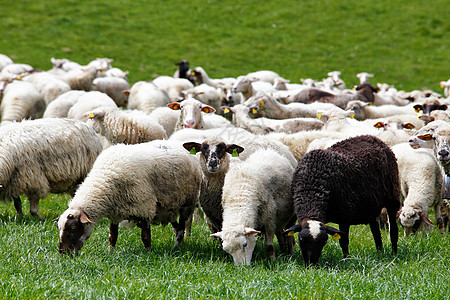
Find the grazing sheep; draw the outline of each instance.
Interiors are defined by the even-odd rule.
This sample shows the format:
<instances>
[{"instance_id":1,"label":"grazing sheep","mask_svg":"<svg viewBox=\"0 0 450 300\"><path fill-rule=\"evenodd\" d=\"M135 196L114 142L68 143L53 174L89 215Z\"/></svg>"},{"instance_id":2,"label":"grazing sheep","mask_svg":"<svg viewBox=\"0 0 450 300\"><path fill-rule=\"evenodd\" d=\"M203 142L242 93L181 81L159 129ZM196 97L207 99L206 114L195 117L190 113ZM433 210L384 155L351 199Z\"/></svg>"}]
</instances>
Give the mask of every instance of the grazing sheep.
<instances>
[{"instance_id":1,"label":"grazing sheep","mask_svg":"<svg viewBox=\"0 0 450 300\"><path fill-rule=\"evenodd\" d=\"M240 104L233 107L223 108L226 110L230 110L233 114L233 123L238 127L246 129L255 134L263 134L271 132L279 132L294 133L299 131L314 130L321 129L323 126L323 122L315 118L293 118L281 120L267 118L263 117L255 119L250 118L249 113L251 111L257 111L257 107L250 108Z\"/></svg>"},{"instance_id":2,"label":"grazing sheep","mask_svg":"<svg viewBox=\"0 0 450 300\"><path fill-rule=\"evenodd\" d=\"M198 155L204 176L204 180L200 194L199 201L200 205L208 219L211 232L214 233L221 231L223 219L222 218L223 210L221 202L222 200L222 192L225 176L229 169L232 162L240 161L230 155L237 156L245 149L235 144L226 144L222 138L216 136L212 136L201 143L193 142L184 143L183 147L191 153L198 153Z\"/></svg>"},{"instance_id":3,"label":"grazing sheep","mask_svg":"<svg viewBox=\"0 0 450 300\"><path fill-rule=\"evenodd\" d=\"M98 77L93 80L93 86L92 90L102 92L106 94L113 99L117 106L127 107L127 102L128 96L123 92L129 90L130 86L127 80L123 78L106 76L107 77Z\"/></svg>"},{"instance_id":4,"label":"grazing sheep","mask_svg":"<svg viewBox=\"0 0 450 300\"><path fill-rule=\"evenodd\" d=\"M7 56L8 55L2 54L0 52L0 71L6 66L10 64L13 64L14 63L12 59Z\"/></svg>"},{"instance_id":5,"label":"grazing sheep","mask_svg":"<svg viewBox=\"0 0 450 300\"><path fill-rule=\"evenodd\" d=\"M68 118L76 119L84 121L87 121L87 118L85 117L85 113L92 110L96 109L96 108L105 106L112 107L117 107L113 99L101 92L95 91L90 91L92 92L87 92L79 97L78 101L70 108L67 114Z\"/></svg>"},{"instance_id":6,"label":"grazing sheep","mask_svg":"<svg viewBox=\"0 0 450 300\"><path fill-rule=\"evenodd\" d=\"M7 85L3 93L3 98L0 106L1 120L1 125L30 118L31 119L36 119L42 117L46 106L42 96L33 84L25 81L16 80Z\"/></svg>"},{"instance_id":7,"label":"grazing sheep","mask_svg":"<svg viewBox=\"0 0 450 300\"><path fill-rule=\"evenodd\" d=\"M0 128L0 184L0 197L4 202L13 200L18 216L22 215L22 207L20 195L26 194L30 203L30 213L42 219L38 211L39 199L43 199L50 193L65 193L73 194L77 185L81 183L91 168L96 158L102 150L102 145L100 139L93 129L80 121L65 119L40 119L6 125Z\"/></svg>"},{"instance_id":8,"label":"grazing sheep","mask_svg":"<svg viewBox=\"0 0 450 300\"><path fill-rule=\"evenodd\" d=\"M437 226L442 227L441 206L443 204L441 196L442 174L439 165L431 152L427 149L412 149L408 143L401 143L391 148L397 159L403 204L397 215L400 222L404 229L405 236L412 234L423 228L426 232L430 232L430 226L434 226L428 218L428 212L431 207L434 207ZM440 233L444 233L442 228Z\"/></svg>"},{"instance_id":9,"label":"grazing sheep","mask_svg":"<svg viewBox=\"0 0 450 300\"><path fill-rule=\"evenodd\" d=\"M213 107L206 105L195 99L191 98L181 102L177 102L169 103L167 106L171 109L176 111L180 110L179 118L175 127L175 131L184 128L205 129L221 127L227 127L231 126L231 123L223 117L212 113L216 112ZM206 114L204 117L202 114L202 112Z\"/></svg>"},{"instance_id":10,"label":"grazing sheep","mask_svg":"<svg viewBox=\"0 0 450 300\"><path fill-rule=\"evenodd\" d=\"M129 92L128 103L127 108L140 110L148 114L157 108L165 106L171 102L169 96L165 90L159 88L154 84L150 82L138 81L131 88Z\"/></svg>"},{"instance_id":11,"label":"grazing sheep","mask_svg":"<svg viewBox=\"0 0 450 300\"><path fill-rule=\"evenodd\" d=\"M69 91L61 95L51 102L47 106L44 113L43 118L66 118L70 109L79 99L83 95L88 92L83 91L75 90L73 91Z\"/></svg>"},{"instance_id":12,"label":"grazing sheep","mask_svg":"<svg viewBox=\"0 0 450 300\"><path fill-rule=\"evenodd\" d=\"M294 97L294 102L311 103L316 101L321 102L325 102L332 103L341 108L344 109L346 108L348 102L354 100L360 100L364 102L373 103L374 101L374 95L377 91L377 89L368 83L363 83L355 89L357 90L356 94L343 94L335 95L316 89L306 89L302 91Z\"/></svg>"},{"instance_id":13,"label":"grazing sheep","mask_svg":"<svg viewBox=\"0 0 450 300\"><path fill-rule=\"evenodd\" d=\"M291 183L294 168L286 158L272 150L257 150L244 161L232 165L225 176L222 199L223 213L223 220L222 231L210 235L221 239L223 248L227 253L231 254L236 265L250 265L253 252L257 239L256 235L260 233L264 234L267 253L271 259L275 259L273 240L275 233L280 240L284 240L281 234L283 230L293 222L294 218L291 194L289 187ZM293 247L286 247L289 253L293 253Z\"/></svg>"},{"instance_id":14,"label":"grazing sheep","mask_svg":"<svg viewBox=\"0 0 450 300\"><path fill-rule=\"evenodd\" d=\"M89 118L87 124L92 126L97 133L105 137L110 143L115 144L121 143L128 144L135 144L147 142L158 139L167 139L166 133L161 125L155 121L148 115L143 112L135 110L123 110L119 108L109 107L101 107L89 112L86 112L85 117Z\"/></svg>"},{"instance_id":15,"label":"grazing sheep","mask_svg":"<svg viewBox=\"0 0 450 300\"><path fill-rule=\"evenodd\" d=\"M95 223L106 217L111 221L109 241L111 247L115 246L118 235L118 224L123 220L134 220L142 230L141 238L146 249L151 250L151 241L150 224L166 224L170 222L176 231L176 239L174 247L178 246L183 240L186 220L191 216L198 198L202 176L201 168L197 159L185 151L179 143L164 141L155 141L147 143L132 145L115 145L103 151L100 155L86 178L77 190L73 199L69 202L68 209L59 217L58 228L60 232L59 247L60 253L69 253L80 250L93 231Z\"/></svg>"},{"instance_id":16,"label":"grazing sheep","mask_svg":"<svg viewBox=\"0 0 450 300\"><path fill-rule=\"evenodd\" d=\"M397 162L395 156L386 144L377 138L369 135L365 135L346 139L324 150L313 150L305 155L295 171L292 184L292 191L295 210L299 223L286 231L299 232L299 243L305 264L316 264L318 261L329 234L340 238L339 242L345 258L348 254L348 248L349 240L348 235L350 225L363 224L369 224L374 238L377 250L382 251L382 241L379 227L376 219L384 206L388 210L391 240L393 253L397 253L398 230L396 220L396 214L400 207L400 189ZM326 225L329 221L340 225L338 230Z\"/></svg>"}]
</instances>

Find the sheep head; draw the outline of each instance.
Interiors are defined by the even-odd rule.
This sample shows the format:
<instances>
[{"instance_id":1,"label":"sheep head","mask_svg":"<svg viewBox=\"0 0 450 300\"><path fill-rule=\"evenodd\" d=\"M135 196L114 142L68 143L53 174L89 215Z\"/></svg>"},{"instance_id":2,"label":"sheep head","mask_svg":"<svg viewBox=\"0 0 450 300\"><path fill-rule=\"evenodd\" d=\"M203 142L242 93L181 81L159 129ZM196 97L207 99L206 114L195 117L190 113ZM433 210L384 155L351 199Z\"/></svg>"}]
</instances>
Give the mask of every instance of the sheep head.
<instances>
[{"instance_id":1,"label":"sheep head","mask_svg":"<svg viewBox=\"0 0 450 300\"><path fill-rule=\"evenodd\" d=\"M70 254L75 251L75 252L80 250L92 233L93 229L93 223L88 217L86 213L80 210L68 209L57 219L57 225L60 232L59 245L59 252L62 254Z\"/></svg>"}]
</instances>

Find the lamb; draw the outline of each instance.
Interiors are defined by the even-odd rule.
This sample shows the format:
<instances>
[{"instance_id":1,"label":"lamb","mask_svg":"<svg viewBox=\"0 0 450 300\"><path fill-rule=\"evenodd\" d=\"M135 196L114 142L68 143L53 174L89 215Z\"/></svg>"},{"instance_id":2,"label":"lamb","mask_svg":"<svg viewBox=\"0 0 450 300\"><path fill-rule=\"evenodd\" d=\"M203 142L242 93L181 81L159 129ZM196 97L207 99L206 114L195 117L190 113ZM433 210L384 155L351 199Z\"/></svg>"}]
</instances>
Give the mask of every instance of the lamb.
<instances>
[{"instance_id":1,"label":"lamb","mask_svg":"<svg viewBox=\"0 0 450 300\"><path fill-rule=\"evenodd\" d=\"M355 100L347 102L345 109L354 111L355 117L357 120L361 120L381 118L398 115L416 115L415 109L416 105L412 104L407 105L403 106L393 105L388 105L376 106L370 105L370 103L359 100Z\"/></svg>"},{"instance_id":2,"label":"lamb","mask_svg":"<svg viewBox=\"0 0 450 300\"><path fill-rule=\"evenodd\" d=\"M291 224L294 219L292 200L289 188L291 182L294 169L287 159L273 150L258 150L245 160L232 166L225 176L222 199L223 213L222 231L210 235L221 239L223 248L227 253L231 254L236 265L250 265L253 252L257 239L256 235L260 233L264 234L267 253L271 259L275 259L273 240L275 234L282 240L281 234L284 229ZM293 253L293 247L288 247L288 252Z\"/></svg>"},{"instance_id":3,"label":"lamb","mask_svg":"<svg viewBox=\"0 0 450 300\"><path fill-rule=\"evenodd\" d=\"M90 91L92 92L87 92L79 97L78 101L70 108L67 114L68 118L76 119L84 121L87 121L87 118L85 117L85 113L92 110L96 109L96 108L105 106L112 107L117 107L113 99L103 93L96 91Z\"/></svg>"},{"instance_id":4,"label":"lamb","mask_svg":"<svg viewBox=\"0 0 450 300\"><path fill-rule=\"evenodd\" d=\"M230 122L221 116L214 114L215 110L212 106L206 105L195 99L191 98L180 102L174 102L167 105L170 109L175 110L180 110L179 118L175 127L175 131L184 128L204 129L220 127L224 127L231 126ZM202 117L202 112L208 114Z\"/></svg>"},{"instance_id":5,"label":"lamb","mask_svg":"<svg viewBox=\"0 0 450 300\"><path fill-rule=\"evenodd\" d=\"M57 98L59 96L71 90L71 88L69 84L63 80L52 74L48 72L36 72L22 78L24 80L32 83L42 95L45 101L46 105L47 105Z\"/></svg>"},{"instance_id":6,"label":"lamb","mask_svg":"<svg viewBox=\"0 0 450 300\"><path fill-rule=\"evenodd\" d=\"M292 183L292 192L295 210L298 220L298 224L290 228L286 232L299 232L299 243L305 264L317 264L323 247L326 243L329 234L340 238L339 242L345 258L348 254L348 248L349 240L348 235L350 225L363 224L369 224L374 238L377 250L382 251L382 241L379 227L376 219L384 206L388 210L391 242L393 252L397 253L398 231L396 220L396 214L400 207L400 189L397 163L395 156L388 146L377 138L369 135L364 135L343 140L324 150L313 150L305 155L295 171ZM339 224L339 230L326 225L329 221Z\"/></svg>"},{"instance_id":7,"label":"lamb","mask_svg":"<svg viewBox=\"0 0 450 300\"><path fill-rule=\"evenodd\" d=\"M18 216L23 215L20 195L25 194L30 202L30 214L42 219L38 211L39 200L47 197L49 193L64 193L73 194L77 185L81 183L91 168L95 160L102 150L102 145L100 139L93 129L80 121L65 119L37 119L39 120L24 121L0 127L0 180L1 184L0 191L0 197L4 202L13 200Z\"/></svg>"},{"instance_id":8,"label":"lamb","mask_svg":"<svg viewBox=\"0 0 450 300\"><path fill-rule=\"evenodd\" d=\"M43 98L32 83L16 80L6 86L0 107L1 117L1 124L2 126L8 123L18 121L25 119L36 119L42 117L46 106Z\"/></svg>"},{"instance_id":9,"label":"lamb","mask_svg":"<svg viewBox=\"0 0 450 300\"><path fill-rule=\"evenodd\" d=\"M182 91L189 89L194 87L194 86L189 80L182 78L175 78L168 76L159 76L153 80L153 84L155 84L158 88L166 91L169 97L170 101L178 101L178 100L182 95Z\"/></svg>"},{"instance_id":10,"label":"lamb","mask_svg":"<svg viewBox=\"0 0 450 300\"><path fill-rule=\"evenodd\" d=\"M2 54L0 52L0 71L6 66L10 64L13 64L14 63L12 59L7 56L8 55Z\"/></svg>"},{"instance_id":11,"label":"lamb","mask_svg":"<svg viewBox=\"0 0 450 300\"><path fill-rule=\"evenodd\" d=\"M434 226L428 218L428 212L430 207L434 207L435 211L436 222L441 228L441 233L445 233L442 226L443 221L441 217L441 205L443 204L441 196L442 174L439 166L431 152L426 149L412 149L408 143L401 143L391 148L397 159L401 188L403 207L398 211L397 216L404 229L405 236L415 233L423 227L427 233L430 231L430 226Z\"/></svg>"},{"instance_id":12,"label":"lamb","mask_svg":"<svg viewBox=\"0 0 450 300\"><path fill-rule=\"evenodd\" d=\"M129 92L128 103L127 108L140 110L148 114L157 108L165 106L171 102L169 96L165 90L159 88L154 84L150 82L138 81L131 88Z\"/></svg>"},{"instance_id":13,"label":"lamb","mask_svg":"<svg viewBox=\"0 0 450 300\"><path fill-rule=\"evenodd\" d=\"M229 108L224 108L230 110L233 114L233 123L237 126L246 129L255 134L263 134L271 132L279 132L294 133L300 131L321 129L323 127L323 123L315 118L294 118L282 120L271 119L263 117L261 118L253 119L249 117L250 108L240 104ZM256 111L257 107L253 107L251 111Z\"/></svg>"},{"instance_id":14,"label":"lamb","mask_svg":"<svg viewBox=\"0 0 450 300\"><path fill-rule=\"evenodd\" d=\"M237 157L245 149L235 144L226 144L223 138L215 136L211 136L201 143L193 142L184 143L183 147L191 153L197 153L204 176L203 184L201 190L199 200L200 205L204 212L209 222L210 229L213 234L222 230L222 216L223 210L221 202L222 198L222 192L225 176L229 169L232 162L239 161ZM237 158L231 158L230 154Z\"/></svg>"},{"instance_id":15,"label":"lamb","mask_svg":"<svg viewBox=\"0 0 450 300\"><path fill-rule=\"evenodd\" d=\"M107 77L99 77L94 79L92 84L93 86L92 90L102 92L106 94L113 99L117 106L127 107L127 102L128 96L123 92L131 89L127 80L123 78L117 77L105 76Z\"/></svg>"},{"instance_id":16,"label":"lamb","mask_svg":"<svg viewBox=\"0 0 450 300\"><path fill-rule=\"evenodd\" d=\"M295 96L294 100L295 102L310 103L315 102L315 101L332 103L341 108L344 109L349 101L354 100L360 100L364 102L373 103L374 101L374 95L377 91L377 89L368 83L363 83L355 89L357 90L356 94L344 94L334 95L330 93L323 91L315 89L305 89Z\"/></svg>"},{"instance_id":17,"label":"lamb","mask_svg":"<svg viewBox=\"0 0 450 300\"><path fill-rule=\"evenodd\" d=\"M263 93L258 93L258 94L250 98L242 104L246 106L251 107L255 107L255 106L259 108L254 116L257 117L265 117L273 119L283 119L303 117L316 117L319 111L326 110L336 107L331 103L327 103L315 102L310 104L298 103L282 104L273 97L267 94Z\"/></svg>"},{"instance_id":18,"label":"lamb","mask_svg":"<svg viewBox=\"0 0 450 300\"><path fill-rule=\"evenodd\" d=\"M123 220L134 220L142 230L141 237L146 249L151 250L151 241L150 224L166 224L170 222L176 231L175 248L183 241L186 220L191 216L198 198L202 176L202 171L197 159L185 151L179 143L164 141L154 141L147 143L132 145L115 145L103 151L99 156L85 180L77 190L73 199L69 202L68 209L62 213L58 220L58 228L60 232L59 245L59 253L72 253L80 250L93 231L95 223L106 217L111 221L109 240L110 246L115 247L118 235L118 224Z\"/></svg>"},{"instance_id":19,"label":"lamb","mask_svg":"<svg viewBox=\"0 0 450 300\"><path fill-rule=\"evenodd\" d=\"M213 87L218 87L223 84L229 85L233 85L235 83L236 79L236 78L229 77L218 79L213 79L209 77L205 70L201 67L196 67L191 71L191 75L194 81L197 85L204 83Z\"/></svg>"},{"instance_id":20,"label":"lamb","mask_svg":"<svg viewBox=\"0 0 450 300\"><path fill-rule=\"evenodd\" d=\"M88 92L77 90L69 91L61 95L47 105L42 118L66 118L70 109L79 99L83 95Z\"/></svg>"},{"instance_id":21,"label":"lamb","mask_svg":"<svg viewBox=\"0 0 450 300\"><path fill-rule=\"evenodd\" d=\"M147 142L158 139L168 139L163 127L149 116L143 112L135 110L124 110L112 107L102 107L85 113L85 117L89 118L87 124L93 127L97 133L105 137L112 144L122 143L127 144L135 144Z\"/></svg>"}]
</instances>

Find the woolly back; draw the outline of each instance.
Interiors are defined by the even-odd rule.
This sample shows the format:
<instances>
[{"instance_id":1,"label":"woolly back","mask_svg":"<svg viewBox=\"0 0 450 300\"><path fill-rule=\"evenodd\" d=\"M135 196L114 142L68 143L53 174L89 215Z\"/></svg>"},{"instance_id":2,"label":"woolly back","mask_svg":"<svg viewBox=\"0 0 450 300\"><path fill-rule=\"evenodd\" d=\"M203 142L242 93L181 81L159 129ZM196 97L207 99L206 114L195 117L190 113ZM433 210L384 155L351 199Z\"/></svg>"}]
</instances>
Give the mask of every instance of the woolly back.
<instances>
[{"instance_id":1,"label":"woolly back","mask_svg":"<svg viewBox=\"0 0 450 300\"><path fill-rule=\"evenodd\" d=\"M395 156L388 146L376 137L367 135L350 138L337 143L324 150L315 150L306 154L299 164L294 174L292 189L296 213L299 219L308 218L328 222L360 224L361 219L374 218L380 213L382 206L391 209L398 209L400 205L399 199L400 195L398 168Z\"/></svg>"}]
</instances>

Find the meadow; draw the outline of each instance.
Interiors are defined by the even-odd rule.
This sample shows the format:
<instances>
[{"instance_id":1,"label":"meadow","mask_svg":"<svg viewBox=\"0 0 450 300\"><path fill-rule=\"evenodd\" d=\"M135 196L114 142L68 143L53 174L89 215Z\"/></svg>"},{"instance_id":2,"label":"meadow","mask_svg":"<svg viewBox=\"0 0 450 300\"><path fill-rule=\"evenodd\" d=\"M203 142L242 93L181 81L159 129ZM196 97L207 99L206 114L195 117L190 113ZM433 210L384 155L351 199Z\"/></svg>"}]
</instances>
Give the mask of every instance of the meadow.
<instances>
[{"instance_id":1,"label":"meadow","mask_svg":"<svg viewBox=\"0 0 450 300\"><path fill-rule=\"evenodd\" d=\"M130 84L140 80L150 80L159 75L172 75L176 68L173 63L185 59L193 66L202 66L212 78L234 76L269 68L295 83L304 78L323 79L328 71L339 70L348 87L357 83L356 73L364 71L374 74L373 82L386 82L404 90L429 88L442 93L438 81L450 79L450 7L445 0L432 1L336 1L327 0L313 1L200 1L143 1L118 0L114 1L21 1L1 0L0 52L9 55L15 62L31 64L38 69L51 69L50 57L65 58L84 64L98 57L114 58L113 66L129 71ZM152 226L152 252L148 252L143 248L138 228L120 229L116 250L108 249L109 224L106 220L99 222L90 238L79 254L71 258L58 253L58 231L53 220L67 208L68 196L51 195L40 202L40 212L46 221L39 221L30 216L28 203L23 196L25 217L17 219L12 203L0 203L0 299L42 299L46 298L79 299L91 298L100 299L203 299L230 298L259 299L448 299L450 292L450 238L433 229L429 235L419 234L413 237L404 237L400 228L399 254L391 254L388 233L383 233L384 253L377 253L368 225L350 227L350 256L344 260L337 240L330 239L324 250L318 267L305 268L297 245L293 256L280 256L272 263L266 256L263 241L258 242L251 267L235 268L231 257L222 250L219 242L209 237L209 230L205 222L194 223L192 233L179 248L172 250L174 236L170 227Z\"/></svg>"}]
</instances>

